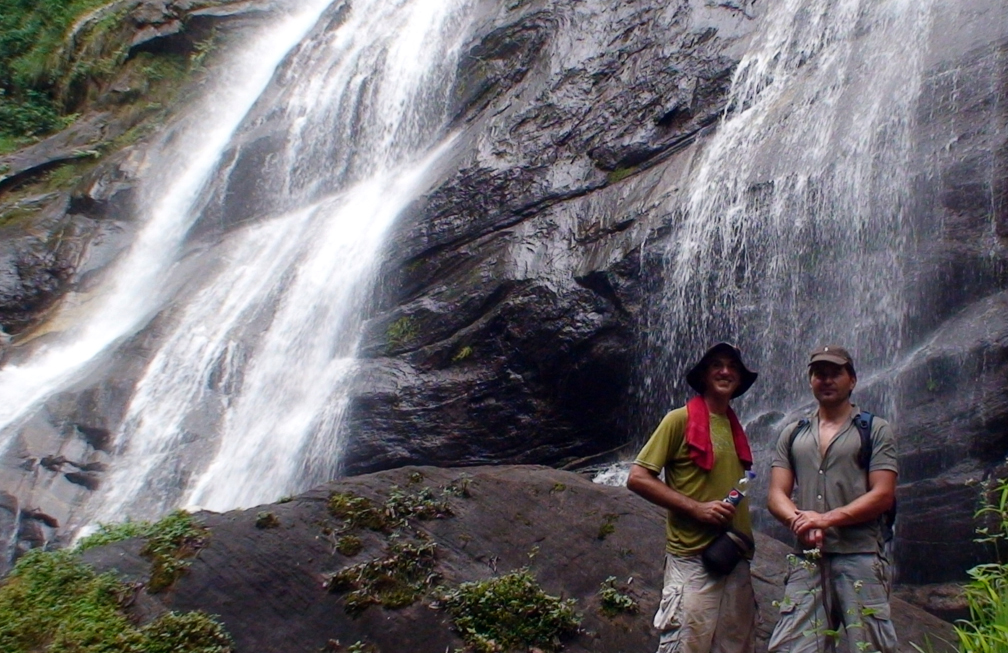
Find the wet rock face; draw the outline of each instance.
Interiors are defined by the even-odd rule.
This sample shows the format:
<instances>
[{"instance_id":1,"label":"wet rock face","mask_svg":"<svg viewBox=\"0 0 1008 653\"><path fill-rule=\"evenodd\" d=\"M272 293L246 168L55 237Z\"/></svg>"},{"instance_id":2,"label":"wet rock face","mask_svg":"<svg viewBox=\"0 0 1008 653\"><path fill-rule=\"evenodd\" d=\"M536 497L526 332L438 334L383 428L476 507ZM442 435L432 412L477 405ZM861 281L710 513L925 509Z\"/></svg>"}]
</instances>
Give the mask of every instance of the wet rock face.
<instances>
[{"instance_id":1,"label":"wet rock face","mask_svg":"<svg viewBox=\"0 0 1008 653\"><path fill-rule=\"evenodd\" d=\"M532 462L562 464L613 449L626 443L638 340L649 275L661 269L661 247L641 247L668 217L664 212L636 209L660 204L671 193L662 176L682 163L658 166L685 148L721 113L742 40L754 22L740 12L685 2L662 5L643 3L548 2L495 8L464 50L453 94L455 121L465 140L456 169L405 213L389 243L378 310L369 322L362 351L367 361L350 411L345 471L357 474L407 462Z\"/></svg>"}]
</instances>

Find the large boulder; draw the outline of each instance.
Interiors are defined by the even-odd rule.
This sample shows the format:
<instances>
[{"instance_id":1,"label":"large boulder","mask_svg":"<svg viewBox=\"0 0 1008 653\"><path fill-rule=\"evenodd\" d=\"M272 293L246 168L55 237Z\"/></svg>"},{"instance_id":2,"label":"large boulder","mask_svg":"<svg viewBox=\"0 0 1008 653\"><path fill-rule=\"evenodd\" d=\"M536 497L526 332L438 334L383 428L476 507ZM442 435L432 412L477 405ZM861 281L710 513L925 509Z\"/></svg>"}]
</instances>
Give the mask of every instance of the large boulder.
<instances>
[{"instance_id":1,"label":"large boulder","mask_svg":"<svg viewBox=\"0 0 1008 653\"><path fill-rule=\"evenodd\" d=\"M277 651L314 653L363 642L389 652L408 645L412 650L435 653L458 649L463 644L445 611L437 608L432 591L401 610L372 605L356 616L347 613L347 592L326 589L330 574L386 555L390 535L361 528L340 531L344 523L327 512L327 501L333 493L349 493L381 505L393 494L417 496L424 488L432 489L431 502L447 500L453 514L435 519L410 519L409 536L397 539L435 546L431 586L454 587L463 582L481 581L523 569L529 570L548 594L574 600L583 619L577 633L564 643L564 651L639 651L656 649L657 637L650 620L660 598L664 535L664 513L623 488L593 484L582 475L534 466L503 466L466 468L406 467L329 484L283 503L221 514L199 513L196 518L209 529L208 542L178 581L165 592L150 595L143 589L133 603L138 618L148 620L166 610L202 610L218 616L235 639L238 650L251 653ZM763 651L778 615L772 603L782 597L788 547L758 534L752 571L760 612L756 651ZM954 651L952 626L895 598L891 606L902 652L911 653L930 639L935 651ZM90 550L84 558L101 570L116 569L130 580L145 584L149 578L150 563L138 555L140 544L136 540ZM616 587L638 603L639 612L608 617L600 612L599 588L612 576ZM364 548L348 556L338 551L340 535L359 535Z\"/></svg>"}]
</instances>

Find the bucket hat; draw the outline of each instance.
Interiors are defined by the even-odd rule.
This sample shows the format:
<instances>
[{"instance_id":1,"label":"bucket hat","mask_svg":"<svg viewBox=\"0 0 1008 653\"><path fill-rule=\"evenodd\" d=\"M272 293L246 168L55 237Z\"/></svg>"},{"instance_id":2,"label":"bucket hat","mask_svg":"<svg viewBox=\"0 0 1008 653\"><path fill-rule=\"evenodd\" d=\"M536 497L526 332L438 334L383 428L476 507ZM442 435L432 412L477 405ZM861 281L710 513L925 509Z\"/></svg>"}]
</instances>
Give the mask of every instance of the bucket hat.
<instances>
[{"instance_id":1,"label":"bucket hat","mask_svg":"<svg viewBox=\"0 0 1008 653\"><path fill-rule=\"evenodd\" d=\"M726 353L732 356L738 364L740 369L740 384L731 397L737 398L746 392L758 378L758 373L748 369L743 362L741 351L738 347L726 342L718 342L707 350L701 358L686 374L686 382L698 393L703 395L705 383L705 375L708 362L715 354Z\"/></svg>"}]
</instances>

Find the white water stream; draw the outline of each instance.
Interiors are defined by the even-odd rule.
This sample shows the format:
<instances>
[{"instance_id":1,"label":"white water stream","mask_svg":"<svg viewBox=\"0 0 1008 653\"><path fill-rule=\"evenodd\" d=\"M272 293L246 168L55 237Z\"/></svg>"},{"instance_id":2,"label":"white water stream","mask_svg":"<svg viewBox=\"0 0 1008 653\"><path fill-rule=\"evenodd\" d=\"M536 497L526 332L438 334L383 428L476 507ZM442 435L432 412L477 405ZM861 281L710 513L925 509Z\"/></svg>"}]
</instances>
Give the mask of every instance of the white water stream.
<instances>
[{"instance_id":1,"label":"white water stream","mask_svg":"<svg viewBox=\"0 0 1008 653\"><path fill-rule=\"evenodd\" d=\"M132 250L111 275L78 333L41 350L26 363L0 370L0 393L13 398L0 409L0 434L8 433L32 408L74 380L120 339L135 334L160 310L158 346L135 389L113 447L113 465L88 508L74 517L75 525L154 516L181 504L222 510L270 501L330 478L338 468L341 443L339 430L365 307L384 234L403 207L424 190L425 172L451 145L443 134L449 95L467 16L467 0L358 0L343 7L344 13L324 29L311 30L332 0L315 0L250 43L204 106L145 173L145 224ZM234 135L253 127L246 116L272 80L281 90L269 117L273 129L286 130L265 185L282 188L274 205L284 207L224 236L223 242L175 263L184 238L213 191L207 185L228 175L219 167ZM300 43L282 69L277 64Z\"/></svg>"},{"instance_id":2,"label":"white water stream","mask_svg":"<svg viewBox=\"0 0 1008 653\"><path fill-rule=\"evenodd\" d=\"M823 3L785 0L770 5L733 80L730 105L715 135L706 143L689 173L688 199L669 243L663 323L657 326L662 346L671 352L669 367L648 380L651 392L663 394L667 379L680 379L694 356L721 337L741 343L749 364L786 383L757 383L746 398L748 407L779 408L807 399L803 364L811 347L836 341L850 347L863 369L887 366L899 355L904 332L908 202L912 195L908 169L914 149L913 125L932 20L931 0L831 0ZM673 396L686 396L684 383Z\"/></svg>"}]
</instances>

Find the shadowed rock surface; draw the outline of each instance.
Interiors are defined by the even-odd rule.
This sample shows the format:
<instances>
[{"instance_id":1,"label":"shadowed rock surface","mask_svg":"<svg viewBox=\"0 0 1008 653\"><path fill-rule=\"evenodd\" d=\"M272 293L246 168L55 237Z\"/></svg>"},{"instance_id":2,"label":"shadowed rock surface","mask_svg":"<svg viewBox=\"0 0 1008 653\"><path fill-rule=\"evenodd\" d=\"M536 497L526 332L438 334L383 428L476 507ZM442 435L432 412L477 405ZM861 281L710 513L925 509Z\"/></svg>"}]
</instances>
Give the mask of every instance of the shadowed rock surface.
<instances>
[{"instance_id":1,"label":"shadowed rock surface","mask_svg":"<svg viewBox=\"0 0 1008 653\"><path fill-rule=\"evenodd\" d=\"M358 641L370 642L381 651L401 650L404 644L419 652L441 653L464 644L452 631L445 611L432 608L430 596L397 611L371 605L356 618L346 615L344 593L330 593L323 587L327 574L381 556L386 536L367 530L353 531L365 542L362 551L350 557L337 553L322 528L341 523L326 512L326 503L332 492L349 492L381 504L394 486L411 493L429 486L438 498L448 498L454 516L411 523L436 545L438 583L451 587L528 568L548 594L575 599L582 618L580 633L565 642L563 650L613 653L654 650L658 637L649 624L660 597L664 531L664 513L625 489L594 484L581 475L535 466L459 468L411 467L365 475L326 485L285 503L220 514L199 513L198 518L210 529L209 542L173 588L151 596L141 590L133 610L146 621L165 609L202 610L218 615L235 638L238 650L250 653L317 652L333 640L346 647ZM752 569L761 615L757 651L763 651L776 618L771 602L782 596L788 546L760 535ZM897 599L893 601L893 616L901 642L899 651L909 653L928 636L937 651L953 651L940 641L954 641L950 625ZM85 559L100 569L116 569L130 579L146 581L149 563L138 556L138 540L87 551ZM599 611L598 587L610 576L640 604L640 614L605 617ZM468 478L469 498L442 494L442 488ZM256 528L257 516L267 510L279 520L278 528Z\"/></svg>"}]
</instances>

